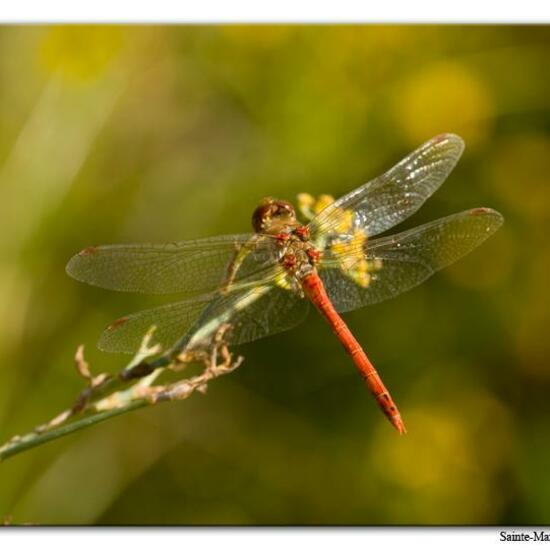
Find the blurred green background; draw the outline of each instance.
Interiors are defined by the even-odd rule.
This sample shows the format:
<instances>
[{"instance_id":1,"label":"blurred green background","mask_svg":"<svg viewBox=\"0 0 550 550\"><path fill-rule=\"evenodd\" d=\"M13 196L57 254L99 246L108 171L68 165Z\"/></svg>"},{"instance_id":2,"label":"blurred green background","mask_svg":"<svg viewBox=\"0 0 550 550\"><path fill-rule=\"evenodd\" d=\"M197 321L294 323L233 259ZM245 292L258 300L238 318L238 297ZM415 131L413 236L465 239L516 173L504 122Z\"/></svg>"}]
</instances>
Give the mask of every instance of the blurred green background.
<instances>
[{"instance_id":1,"label":"blurred green background","mask_svg":"<svg viewBox=\"0 0 550 550\"><path fill-rule=\"evenodd\" d=\"M26 431L68 406L82 386L71 361L77 345L83 342L94 371L120 369L126 357L100 353L94 343L104 326L121 315L164 300L104 291L72 281L63 271L69 256L86 246L114 242L164 241L249 231L251 211L265 194L293 200L298 192L343 194L385 170L430 137L445 131L461 134L468 146L462 160L442 188L404 228L471 207L490 206L505 214L504 228L472 254L400 298L344 316L385 380L401 409L410 434L399 438L376 407L349 360L321 318L313 314L297 329L238 348L247 360L235 373L212 383L206 395L125 415L0 463L0 515L11 514L14 522L81 524L423 524L549 523L550 519L550 337L549 281L550 155L550 30L546 26L372 26L102 26L2 27L0 35L0 440Z\"/></svg>"}]
</instances>

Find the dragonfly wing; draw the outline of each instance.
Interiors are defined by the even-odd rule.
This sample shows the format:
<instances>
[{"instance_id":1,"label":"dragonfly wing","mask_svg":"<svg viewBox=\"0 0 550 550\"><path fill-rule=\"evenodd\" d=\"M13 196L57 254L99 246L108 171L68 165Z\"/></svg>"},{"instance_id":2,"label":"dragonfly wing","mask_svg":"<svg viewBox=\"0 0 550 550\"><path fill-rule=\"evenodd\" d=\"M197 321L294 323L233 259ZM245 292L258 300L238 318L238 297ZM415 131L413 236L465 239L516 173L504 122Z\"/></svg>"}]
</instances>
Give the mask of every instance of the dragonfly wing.
<instances>
[{"instance_id":1,"label":"dragonfly wing","mask_svg":"<svg viewBox=\"0 0 550 550\"><path fill-rule=\"evenodd\" d=\"M275 285L266 285L234 292L230 295L221 297L213 302L211 306L206 310L197 324L198 331L209 326L217 327L222 323L229 323L231 327L227 339L228 343L236 345L249 342L290 329L302 322L305 318L309 309L308 301L293 292Z\"/></svg>"},{"instance_id":2,"label":"dragonfly wing","mask_svg":"<svg viewBox=\"0 0 550 550\"><path fill-rule=\"evenodd\" d=\"M203 297L181 301L142 311L120 318L107 327L102 334L97 345L102 351L122 353L134 353L138 350L145 335L151 327L155 326L152 342L154 344L160 344L163 350L169 350L182 337L186 334L197 320L202 312L214 298L211 294Z\"/></svg>"},{"instance_id":3,"label":"dragonfly wing","mask_svg":"<svg viewBox=\"0 0 550 550\"><path fill-rule=\"evenodd\" d=\"M338 311L345 312L394 297L418 285L437 271L457 260L478 246L497 230L503 222L502 216L496 211L486 208L478 208L443 218L395 235L381 238L366 242L361 249L347 251L346 259L329 256L321 265L320 274L329 295ZM377 266L370 274L370 280L366 286L359 286L342 267L342 262L346 263L346 269L354 270L351 259L357 262L366 260L369 266Z\"/></svg>"},{"instance_id":4,"label":"dragonfly wing","mask_svg":"<svg viewBox=\"0 0 550 550\"><path fill-rule=\"evenodd\" d=\"M159 294L184 293L188 295L208 293L218 289L225 281L229 268L237 253L244 246L251 246L251 251L244 260L235 278L235 282L248 282L260 277L273 265L271 247L272 243L268 240L260 241L251 234L232 235L164 244L128 244L99 246L87 248L71 258L66 267L68 274L79 281L111 290Z\"/></svg>"},{"instance_id":5,"label":"dragonfly wing","mask_svg":"<svg viewBox=\"0 0 550 550\"><path fill-rule=\"evenodd\" d=\"M226 295L212 294L189 300L184 300L133 314L116 321L105 330L97 344L100 349L111 352L134 353L138 349L143 338L152 325L156 327L152 342L160 344L164 350L168 350L185 337L188 343L196 335L207 341L223 323L231 324L226 340L231 344L241 344L289 329L301 322L307 313L308 307L307 301L292 293L270 283L263 286L235 291Z\"/></svg>"},{"instance_id":6,"label":"dragonfly wing","mask_svg":"<svg viewBox=\"0 0 550 550\"><path fill-rule=\"evenodd\" d=\"M369 237L383 232L401 222L418 210L422 205L440 186L455 166L463 151L464 144L461 138L452 134L442 134L425 143L385 173L335 201L322 211L310 224L311 235L353 234L359 229Z\"/></svg>"}]
</instances>

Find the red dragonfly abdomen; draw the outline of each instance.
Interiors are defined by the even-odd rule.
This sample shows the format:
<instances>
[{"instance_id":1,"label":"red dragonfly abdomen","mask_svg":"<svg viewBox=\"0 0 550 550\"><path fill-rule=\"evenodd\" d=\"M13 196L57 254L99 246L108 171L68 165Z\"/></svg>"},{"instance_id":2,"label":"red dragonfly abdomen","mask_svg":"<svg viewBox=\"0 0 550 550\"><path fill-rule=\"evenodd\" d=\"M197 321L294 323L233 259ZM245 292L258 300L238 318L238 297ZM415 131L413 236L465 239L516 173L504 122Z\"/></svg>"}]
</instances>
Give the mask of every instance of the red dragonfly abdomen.
<instances>
[{"instance_id":1,"label":"red dragonfly abdomen","mask_svg":"<svg viewBox=\"0 0 550 550\"><path fill-rule=\"evenodd\" d=\"M398 409L374 367L369 360L361 346L333 306L321 280L315 271L302 278L301 283L306 295L326 319L336 335L360 372L364 380L383 412L401 435L407 432Z\"/></svg>"}]
</instances>

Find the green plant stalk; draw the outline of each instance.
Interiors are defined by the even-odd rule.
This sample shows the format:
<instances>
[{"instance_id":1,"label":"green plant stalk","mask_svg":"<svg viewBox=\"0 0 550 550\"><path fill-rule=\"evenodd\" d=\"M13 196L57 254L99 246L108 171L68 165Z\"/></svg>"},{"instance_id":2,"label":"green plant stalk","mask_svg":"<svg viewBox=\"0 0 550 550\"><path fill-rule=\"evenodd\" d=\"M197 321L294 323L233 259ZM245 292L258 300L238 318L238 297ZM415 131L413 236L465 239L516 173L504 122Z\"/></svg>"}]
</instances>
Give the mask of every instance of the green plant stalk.
<instances>
[{"instance_id":1,"label":"green plant stalk","mask_svg":"<svg viewBox=\"0 0 550 550\"><path fill-rule=\"evenodd\" d=\"M50 441L99 423L114 417L151 404L147 399L136 399L120 407L108 410L93 413L71 422L41 433L32 432L14 440L8 442L0 448L0 462L10 457Z\"/></svg>"}]
</instances>

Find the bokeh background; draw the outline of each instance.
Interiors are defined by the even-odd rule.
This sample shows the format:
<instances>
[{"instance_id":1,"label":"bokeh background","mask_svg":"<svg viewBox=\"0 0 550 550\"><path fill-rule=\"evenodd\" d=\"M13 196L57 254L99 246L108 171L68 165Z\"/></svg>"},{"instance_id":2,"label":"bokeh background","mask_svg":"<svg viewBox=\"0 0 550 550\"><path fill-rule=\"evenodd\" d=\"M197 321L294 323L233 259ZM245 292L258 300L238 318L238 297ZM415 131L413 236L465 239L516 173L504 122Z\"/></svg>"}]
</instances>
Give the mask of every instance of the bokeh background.
<instances>
[{"instance_id":1,"label":"bokeh background","mask_svg":"<svg viewBox=\"0 0 550 550\"><path fill-rule=\"evenodd\" d=\"M387 382L402 411L410 434L399 438L375 406L344 352L317 314L297 329L239 348L247 359L238 371L211 384L207 395L128 414L0 463L0 515L11 514L15 523L62 524L526 524L550 522L550 313L549 300L550 136L550 28L533 26L372 26L41 26L0 27L0 440L26 431L66 407L82 387L71 362L76 346L83 342L94 371L120 369L126 357L100 353L94 343L104 326L121 315L161 301L90 288L66 277L64 267L70 255L88 245L117 242L163 241L248 231L251 212L261 197L271 195L292 200L298 192L343 194L385 170L430 137L447 130L463 136L467 152L447 182L403 228L471 207L488 205L502 212L507 220L498 233L468 257L401 297L344 316Z\"/></svg>"}]
</instances>

